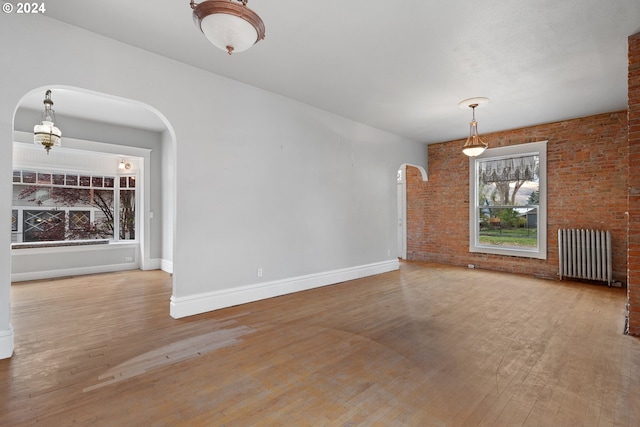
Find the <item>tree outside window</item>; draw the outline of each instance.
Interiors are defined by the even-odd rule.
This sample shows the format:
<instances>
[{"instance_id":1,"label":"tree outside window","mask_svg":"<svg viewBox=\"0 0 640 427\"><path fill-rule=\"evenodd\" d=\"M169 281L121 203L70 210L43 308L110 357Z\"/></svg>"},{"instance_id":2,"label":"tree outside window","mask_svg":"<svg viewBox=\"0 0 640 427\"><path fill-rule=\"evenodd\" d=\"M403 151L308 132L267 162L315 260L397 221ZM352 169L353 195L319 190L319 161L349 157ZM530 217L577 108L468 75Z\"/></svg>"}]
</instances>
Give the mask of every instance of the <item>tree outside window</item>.
<instances>
[{"instance_id":1,"label":"tree outside window","mask_svg":"<svg viewBox=\"0 0 640 427\"><path fill-rule=\"evenodd\" d=\"M537 204L530 204L531 196L539 191L539 155L526 155L522 156L497 159L481 160L477 162L478 174L480 228L479 233L479 243L485 245L494 245L514 247L537 247ZM530 219L535 216L535 221Z\"/></svg>"},{"instance_id":2,"label":"tree outside window","mask_svg":"<svg viewBox=\"0 0 640 427\"><path fill-rule=\"evenodd\" d=\"M131 240L135 239L135 194L136 181L134 176L120 177L119 219L119 236L120 240Z\"/></svg>"},{"instance_id":3,"label":"tree outside window","mask_svg":"<svg viewBox=\"0 0 640 427\"><path fill-rule=\"evenodd\" d=\"M18 242L93 240L98 239L123 240L135 240L135 176L124 177L125 188L121 188L117 185L120 181L113 176L107 176L71 173L50 173L38 171L18 171L13 173L15 223L12 218L12 231L22 235ZM16 224L22 224L22 229L20 233ZM116 236L116 227L120 228Z\"/></svg>"}]
</instances>

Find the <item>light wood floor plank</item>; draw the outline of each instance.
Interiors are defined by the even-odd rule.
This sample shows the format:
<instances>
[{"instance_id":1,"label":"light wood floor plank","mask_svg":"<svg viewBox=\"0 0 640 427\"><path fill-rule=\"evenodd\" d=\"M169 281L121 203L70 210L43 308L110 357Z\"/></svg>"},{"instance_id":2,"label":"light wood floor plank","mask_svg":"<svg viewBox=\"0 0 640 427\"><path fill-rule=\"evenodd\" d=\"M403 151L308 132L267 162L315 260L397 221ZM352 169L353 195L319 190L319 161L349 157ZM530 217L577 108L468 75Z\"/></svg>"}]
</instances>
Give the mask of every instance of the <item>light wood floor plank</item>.
<instances>
[{"instance_id":1,"label":"light wood floor plank","mask_svg":"<svg viewBox=\"0 0 640 427\"><path fill-rule=\"evenodd\" d=\"M12 287L12 322L15 332L15 355L0 362L0 425L5 426L277 426L568 426L640 426L640 340L623 335L625 290L569 281L557 282L523 276L423 263L403 262L398 271L176 320L167 315L172 277L160 271L135 271L20 283Z\"/></svg>"}]
</instances>

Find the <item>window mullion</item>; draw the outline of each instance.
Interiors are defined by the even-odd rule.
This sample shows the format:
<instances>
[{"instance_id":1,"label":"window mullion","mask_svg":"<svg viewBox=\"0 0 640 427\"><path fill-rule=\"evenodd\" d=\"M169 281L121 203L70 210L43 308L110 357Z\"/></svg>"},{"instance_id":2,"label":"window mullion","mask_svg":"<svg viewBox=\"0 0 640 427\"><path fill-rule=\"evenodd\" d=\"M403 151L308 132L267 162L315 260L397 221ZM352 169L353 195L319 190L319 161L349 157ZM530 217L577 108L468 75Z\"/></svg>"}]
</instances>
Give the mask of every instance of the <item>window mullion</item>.
<instances>
[{"instance_id":1,"label":"window mullion","mask_svg":"<svg viewBox=\"0 0 640 427\"><path fill-rule=\"evenodd\" d=\"M116 242L120 241L120 180L120 176L116 176L114 187L114 202L113 204L114 208L113 219L114 225L113 224L114 233L113 231L114 237L113 237Z\"/></svg>"}]
</instances>

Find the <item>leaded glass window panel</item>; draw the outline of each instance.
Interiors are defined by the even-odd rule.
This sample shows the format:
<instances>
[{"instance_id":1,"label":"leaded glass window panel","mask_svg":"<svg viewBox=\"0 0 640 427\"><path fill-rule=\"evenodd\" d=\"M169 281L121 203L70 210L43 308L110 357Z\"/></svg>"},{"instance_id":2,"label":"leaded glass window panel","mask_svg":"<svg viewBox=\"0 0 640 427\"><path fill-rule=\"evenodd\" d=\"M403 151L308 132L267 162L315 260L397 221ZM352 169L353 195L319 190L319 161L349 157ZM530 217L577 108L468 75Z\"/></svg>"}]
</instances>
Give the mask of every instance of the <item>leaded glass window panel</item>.
<instances>
[{"instance_id":1,"label":"leaded glass window panel","mask_svg":"<svg viewBox=\"0 0 640 427\"><path fill-rule=\"evenodd\" d=\"M89 228L90 224L90 211L77 211L69 210L69 230L83 230Z\"/></svg>"},{"instance_id":2,"label":"leaded glass window panel","mask_svg":"<svg viewBox=\"0 0 640 427\"><path fill-rule=\"evenodd\" d=\"M49 241L55 241L64 240L65 230L65 212L56 210L25 210L23 214L24 215L23 224L23 242Z\"/></svg>"}]
</instances>

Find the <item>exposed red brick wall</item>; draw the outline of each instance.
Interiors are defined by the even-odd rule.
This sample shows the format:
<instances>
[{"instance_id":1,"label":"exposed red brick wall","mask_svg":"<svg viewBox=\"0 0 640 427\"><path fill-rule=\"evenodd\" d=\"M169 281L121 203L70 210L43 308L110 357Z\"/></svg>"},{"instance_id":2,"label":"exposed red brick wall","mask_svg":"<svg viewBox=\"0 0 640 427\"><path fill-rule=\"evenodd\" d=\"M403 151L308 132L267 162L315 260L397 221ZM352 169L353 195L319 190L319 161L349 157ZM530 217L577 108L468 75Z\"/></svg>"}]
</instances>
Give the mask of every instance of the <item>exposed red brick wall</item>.
<instances>
[{"instance_id":1,"label":"exposed red brick wall","mask_svg":"<svg viewBox=\"0 0 640 427\"><path fill-rule=\"evenodd\" d=\"M629 184L628 199L629 206L628 233L629 244L628 249L628 276L629 318L628 326L630 334L640 336L640 33L629 38L628 46L629 58L628 85L628 117L629 129L628 136L629 156L628 179Z\"/></svg>"},{"instance_id":2,"label":"exposed red brick wall","mask_svg":"<svg viewBox=\"0 0 640 427\"><path fill-rule=\"evenodd\" d=\"M418 171L407 171L407 257L411 259L457 265L475 264L480 268L526 274L548 278L558 278L557 229L563 228L607 229L612 231L612 243L614 279L626 283L627 275L627 252L628 164L627 111L604 114L491 134L484 134L482 139L494 147L498 147L547 140L548 199L547 238L548 255L546 260L474 253L469 253L469 160L461 151L464 140L433 144L428 147L428 182L420 182ZM640 230L640 208L637 216ZM637 161L640 162L640 141Z\"/></svg>"},{"instance_id":3,"label":"exposed red brick wall","mask_svg":"<svg viewBox=\"0 0 640 427\"><path fill-rule=\"evenodd\" d=\"M409 196L411 194L424 194L426 182L422 181L422 176L417 167L407 166L405 176L407 200L406 210L407 232L406 238L407 240L407 250L409 252L410 248L419 248L425 237L426 228L428 225L428 221L426 217L426 198ZM410 259L409 253L406 255Z\"/></svg>"}]
</instances>

